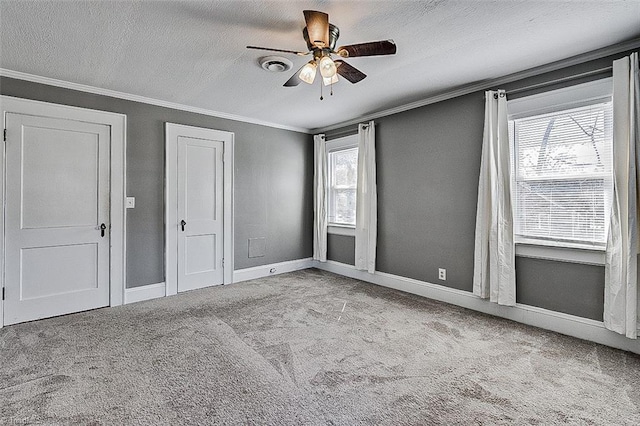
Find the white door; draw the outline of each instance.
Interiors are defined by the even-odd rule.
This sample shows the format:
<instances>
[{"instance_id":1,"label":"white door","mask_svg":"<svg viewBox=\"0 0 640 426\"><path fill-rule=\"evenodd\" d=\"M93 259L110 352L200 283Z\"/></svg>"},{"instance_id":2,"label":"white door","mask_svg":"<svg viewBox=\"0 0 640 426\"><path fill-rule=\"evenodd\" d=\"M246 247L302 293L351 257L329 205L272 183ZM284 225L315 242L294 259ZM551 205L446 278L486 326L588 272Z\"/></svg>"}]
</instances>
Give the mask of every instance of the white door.
<instances>
[{"instance_id":1,"label":"white door","mask_svg":"<svg viewBox=\"0 0 640 426\"><path fill-rule=\"evenodd\" d=\"M10 324L101 307L109 305L109 172L110 128L105 125L62 119L7 113L5 240L5 281L4 324Z\"/></svg>"},{"instance_id":2,"label":"white door","mask_svg":"<svg viewBox=\"0 0 640 426\"><path fill-rule=\"evenodd\" d=\"M178 291L185 291L223 283L223 161L223 141L218 140L197 138L181 135L178 138L178 167L177 180L178 210L177 214L178 224Z\"/></svg>"}]
</instances>

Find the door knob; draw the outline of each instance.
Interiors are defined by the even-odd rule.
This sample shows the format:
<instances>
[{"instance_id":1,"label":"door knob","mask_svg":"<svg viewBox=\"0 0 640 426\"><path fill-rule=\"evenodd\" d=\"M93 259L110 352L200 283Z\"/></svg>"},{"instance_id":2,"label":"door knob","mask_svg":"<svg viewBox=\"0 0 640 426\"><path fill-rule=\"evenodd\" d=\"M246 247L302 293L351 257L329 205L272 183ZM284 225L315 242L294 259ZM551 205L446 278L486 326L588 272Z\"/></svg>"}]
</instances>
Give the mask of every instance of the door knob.
<instances>
[{"instance_id":1,"label":"door knob","mask_svg":"<svg viewBox=\"0 0 640 426\"><path fill-rule=\"evenodd\" d=\"M185 220L181 220L180 224L183 232L184 232L186 224Z\"/></svg>"},{"instance_id":2,"label":"door knob","mask_svg":"<svg viewBox=\"0 0 640 426\"><path fill-rule=\"evenodd\" d=\"M106 226L105 223L102 223L100 226L101 233L101 237L104 237L105 235Z\"/></svg>"}]
</instances>

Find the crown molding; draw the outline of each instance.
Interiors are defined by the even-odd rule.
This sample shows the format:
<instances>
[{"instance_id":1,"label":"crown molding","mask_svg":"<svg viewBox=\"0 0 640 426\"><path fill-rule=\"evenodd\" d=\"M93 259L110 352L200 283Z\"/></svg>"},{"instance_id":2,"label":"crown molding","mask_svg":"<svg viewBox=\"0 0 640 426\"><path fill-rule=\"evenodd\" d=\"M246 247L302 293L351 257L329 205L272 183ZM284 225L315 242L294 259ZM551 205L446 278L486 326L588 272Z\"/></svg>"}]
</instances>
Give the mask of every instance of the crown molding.
<instances>
[{"instance_id":1,"label":"crown molding","mask_svg":"<svg viewBox=\"0 0 640 426\"><path fill-rule=\"evenodd\" d=\"M465 85L410 103L364 115L329 126L311 129L284 125L226 113L146 97L127 93L40 76L7 69L0 68L0 76L22 80L106 96L137 102L241 122L292 131L313 134L326 132L370 120L391 115L447 100L500 85L532 77L605 57L640 47L640 37L624 42L547 64L493 79L480 81Z\"/></svg>"},{"instance_id":2,"label":"crown molding","mask_svg":"<svg viewBox=\"0 0 640 426\"><path fill-rule=\"evenodd\" d=\"M209 116L252 124L292 131L306 133L310 133L310 129L285 125L227 113L161 100L87 85L70 82L2 68L0 68L0 76L63 88L121 99L136 102Z\"/></svg>"},{"instance_id":3,"label":"crown molding","mask_svg":"<svg viewBox=\"0 0 640 426\"><path fill-rule=\"evenodd\" d=\"M610 46L574 56L547 64L493 79L480 81L465 85L428 97L424 99L384 110L375 112L329 126L311 129L312 134L322 133L370 120L391 115L447 100L479 91L486 90L493 87L532 77L605 57L640 47L640 36L627 41Z\"/></svg>"}]
</instances>

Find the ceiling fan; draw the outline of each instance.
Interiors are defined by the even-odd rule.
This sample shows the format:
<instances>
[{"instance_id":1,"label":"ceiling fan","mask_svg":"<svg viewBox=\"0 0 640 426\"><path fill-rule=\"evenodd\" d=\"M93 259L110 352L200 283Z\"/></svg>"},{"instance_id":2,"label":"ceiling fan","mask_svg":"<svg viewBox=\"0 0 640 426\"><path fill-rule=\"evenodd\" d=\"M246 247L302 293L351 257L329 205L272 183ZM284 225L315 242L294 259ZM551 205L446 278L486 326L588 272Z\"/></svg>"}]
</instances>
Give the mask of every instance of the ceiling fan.
<instances>
[{"instance_id":1,"label":"ceiling fan","mask_svg":"<svg viewBox=\"0 0 640 426\"><path fill-rule=\"evenodd\" d=\"M311 85L314 81L319 67L324 85L331 85L338 82L338 74L354 84L364 79L367 75L350 65L342 59L333 60L331 55L336 55L342 58L385 55L396 54L396 46L393 40L386 40L342 46L335 48L339 33L339 28L329 22L328 14L319 11L303 10L306 26L303 30L303 36L308 48L308 52L303 52L254 46L246 46L250 49L262 50L294 54L304 56L312 54L313 58L293 75L283 86L288 87L296 86L302 81Z\"/></svg>"}]
</instances>

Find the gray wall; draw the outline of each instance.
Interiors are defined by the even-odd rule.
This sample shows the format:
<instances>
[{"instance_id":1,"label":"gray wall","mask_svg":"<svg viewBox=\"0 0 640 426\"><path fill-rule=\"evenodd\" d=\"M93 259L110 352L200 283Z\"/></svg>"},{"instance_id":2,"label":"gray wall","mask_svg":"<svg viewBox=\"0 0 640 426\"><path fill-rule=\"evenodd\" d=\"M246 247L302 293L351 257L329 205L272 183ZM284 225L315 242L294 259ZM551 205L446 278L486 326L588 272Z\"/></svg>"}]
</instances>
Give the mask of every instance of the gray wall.
<instances>
[{"instance_id":1,"label":"gray wall","mask_svg":"<svg viewBox=\"0 0 640 426\"><path fill-rule=\"evenodd\" d=\"M604 308L604 267L537 259L516 257L517 303L546 308L552 310L602 321Z\"/></svg>"},{"instance_id":2,"label":"gray wall","mask_svg":"<svg viewBox=\"0 0 640 426\"><path fill-rule=\"evenodd\" d=\"M376 157L378 196L378 232L376 269L383 272L439 284L472 292L475 213L484 117L483 92L468 95L386 117L376 119ZM328 243L328 258L337 261L346 257L345 253L354 247L354 238L330 236ZM447 268L447 281L438 281L438 268ZM335 137L336 132L345 133L345 128L327 134L327 138Z\"/></svg>"},{"instance_id":3,"label":"gray wall","mask_svg":"<svg viewBox=\"0 0 640 426\"><path fill-rule=\"evenodd\" d=\"M127 286L132 287L164 281L163 251L164 247L163 216L164 143L163 124L169 122L233 131L236 136L235 191L235 248L236 269L312 256L312 139L309 135L259 126L6 78L0 80L0 94L122 113L128 116L127 155L127 192L136 198L136 209L127 211L128 231ZM483 92L477 92L413 110L377 119L377 157L379 214L377 270L469 291L472 287L474 227L483 125ZM517 258L518 302L598 320L602 319L603 267L531 259ZM509 90L605 67L625 53L501 86ZM354 242L351 237L329 235L328 258L353 265ZM248 258L248 238L266 237L266 256L257 258ZM438 281L437 270L441 267L447 268L447 281ZM354 132L352 126L327 133L333 134ZM534 94L534 90L509 98Z\"/></svg>"},{"instance_id":4,"label":"gray wall","mask_svg":"<svg viewBox=\"0 0 640 426\"><path fill-rule=\"evenodd\" d=\"M435 283L441 283L454 288L471 291L472 286L475 216L484 116L483 94L476 93L376 120L376 149L379 192L377 270ZM438 268L447 268L447 282L438 281Z\"/></svg>"},{"instance_id":5,"label":"gray wall","mask_svg":"<svg viewBox=\"0 0 640 426\"><path fill-rule=\"evenodd\" d=\"M472 292L473 260L475 221L484 115L484 92L474 93L400 113L376 119L376 147L378 202L377 270ZM517 302L602 321L604 282L604 267L517 257ZM511 90L610 66L612 61L630 52L586 63L504 85L499 88ZM353 249L353 238L329 236L328 259L354 264L346 254ZM353 131L353 125L327 132L327 139ZM556 88L560 85L520 93L510 99ZM438 268L447 268L447 281L438 281ZM588 79L603 78L607 72ZM569 84L576 84L588 80L583 78Z\"/></svg>"},{"instance_id":6,"label":"gray wall","mask_svg":"<svg viewBox=\"0 0 640 426\"><path fill-rule=\"evenodd\" d=\"M355 237L332 234L328 234L327 243L327 259L351 265L355 265Z\"/></svg>"},{"instance_id":7,"label":"gray wall","mask_svg":"<svg viewBox=\"0 0 640 426\"><path fill-rule=\"evenodd\" d=\"M197 114L135 102L2 77L0 81L0 93L5 95L126 114L127 118L127 195L136 197L136 208L127 210L127 288L135 287L164 281L164 123L169 122L235 132L235 269L309 257L312 255L312 203L313 143L310 135ZM248 258L248 238L266 237L266 253L264 257Z\"/></svg>"}]
</instances>

